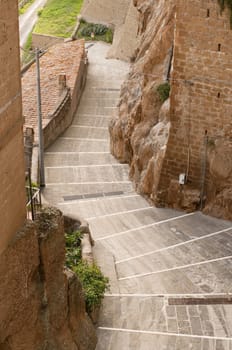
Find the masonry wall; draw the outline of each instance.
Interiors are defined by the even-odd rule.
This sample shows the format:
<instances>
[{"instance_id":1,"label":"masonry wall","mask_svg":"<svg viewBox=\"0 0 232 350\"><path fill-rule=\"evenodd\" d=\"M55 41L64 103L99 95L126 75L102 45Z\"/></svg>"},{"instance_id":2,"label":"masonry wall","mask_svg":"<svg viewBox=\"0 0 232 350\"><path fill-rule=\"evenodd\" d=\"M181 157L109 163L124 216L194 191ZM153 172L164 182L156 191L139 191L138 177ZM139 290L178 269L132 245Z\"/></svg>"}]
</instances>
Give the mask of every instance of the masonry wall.
<instances>
[{"instance_id":1,"label":"masonry wall","mask_svg":"<svg viewBox=\"0 0 232 350\"><path fill-rule=\"evenodd\" d=\"M32 47L35 48L46 48L46 49L52 46L53 45L64 42L64 39L60 37L57 37L49 35L40 34L36 33L32 33Z\"/></svg>"},{"instance_id":2,"label":"masonry wall","mask_svg":"<svg viewBox=\"0 0 232 350\"><path fill-rule=\"evenodd\" d=\"M226 9L222 14L217 0L178 0L176 12L176 28L174 42L174 52L173 71L171 79L171 108L170 112L171 126L166 154L163 164L157 196L157 203L163 204L167 203L171 204L177 201L177 194L171 193L179 190L177 185L180 172L188 175L187 185L183 187L183 191L190 188L200 192L204 181L204 167L206 167L205 180L206 187L213 182L217 185L221 178L216 179L210 169L212 158L212 146L217 147L217 144L225 143L224 151L228 152L226 145L232 130L232 67L231 63L232 51L231 41L232 37L232 31L230 27L230 15ZM230 187L231 177L227 174L219 188ZM207 153L205 149L205 138L206 134L209 139ZM223 148L221 148L221 158L223 155ZM210 194L206 199L210 199ZM225 167L229 165L225 163Z\"/></svg>"},{"instance_id":3,"label":"masonry wall","mask_svg":"<svg viewBox=\"0 0 232 350\"><path fill-rule=\"evenodd\" d=\"M81 96L85 86L87 70L88 65L87 62L87 57L85 60L85 54L83 50L82 60L80 62L79 70L78 70L72 91L71 93L70 88L65 88L60 97L60 99L54 109L54 112L50 115L50 119L43 128L44 142L44 149L48 148L71 124L78 106Z\"/></svg>"},{"instance_id":4,"label":"masonry wall","mask_svg":"<svg viewBox=\"0 0 232 350\"><path fill-rule=\"evenodd\" d=\"M114 34L113 44L109 51L107 55L108 58L115 58L124 60L129 61L134 55L137 44L138 44L139 36L137 35L138 31L138 12L132 1L131 1L130 5L127 11L126 17L122 25L116 26Z\"/></svg>"},{"instance_id":5,"label":"masonry wall","mask_svg":"<svg viewBox=\"0 0 232 350\"><path fill-rule=\"evenodd\" d=\"M119 0L115 1L111 0L85 0L83 6L82 11L82 16L88 21L96 21L100 23L107 24L111 24L115 25L122 24L129 8L130 0Z\"/></svg>"},{"instance_id":6,"label":"masonry wall","mask_svg":"<svg viewBox=\"0 0 232 350\"><path fill-rule=\"evenodd\" d=\"M23 148L22 125L21 95L20 78L19 74L20 70L19 56L18 19L18 5L17 1L0 0L0 5L0 98L0 172L1 176L0 185L0 221L1 225L0 232L0 254L6 247L8 243L25 221L26 212L25 205L24 157Z\"/></svg>"}]
</instances>

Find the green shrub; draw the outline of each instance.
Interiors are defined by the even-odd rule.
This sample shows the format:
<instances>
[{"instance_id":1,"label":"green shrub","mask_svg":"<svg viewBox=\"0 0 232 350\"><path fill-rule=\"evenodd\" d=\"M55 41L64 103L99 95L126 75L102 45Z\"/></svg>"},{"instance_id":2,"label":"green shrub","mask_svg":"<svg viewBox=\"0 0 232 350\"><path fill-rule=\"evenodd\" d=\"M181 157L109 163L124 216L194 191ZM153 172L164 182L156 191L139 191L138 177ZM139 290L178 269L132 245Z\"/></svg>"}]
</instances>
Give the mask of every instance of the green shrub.
<instances>
[{"instance_id":1,"label":"green shrub","mask_svg":"<svg viewBox=\"0 0 232 350\"><path fill-rule=\"evenodd\" d=\"M84 291L86 306L86 311L90 314L94 308L100 305L106 289L108 288L109 282L108 278L104 277L100 269L97 265L90 265L86 262L82 260L81 255L81 242L82 234L78 231L69 234L65 234L66 250L66 266L74 271L78 276L81 282Z\"/></svg>"},{"instance_id":2,"label":"green shrub","mask_svg":"<svg viewBox=\"0 0 232 350\"><path fill-rule=\"evenodd\" d=\"M40 17L42 15L43 9L39 9L37 12L38 17Z\"/></svg>"},{"instance_id":3,"label":"green shrub","mask_svg":"<svg viewBox=\"0 0 232 350\"><path fill-rule=\"evenodd\" d=\"M100 269L97 265L90 265L86 262L82 261L78 265L74 267L74 271L78 276L82 284L84 290L86 305L86 309L89 314L94 310L94 308L100 305L105 293L106 289L108 288L109 282L108 278L104 277Z\"/></svg>"},{"instance_id":4,"label":"green shrub","mask_svg":"<svg viewBox=\"0 0 232 350\"><path fill-rule=\"evenodd\" d=\"M73 248L75 246L80 246L82 237L83 235L80 231L76 231L68 234L66 232L65 237L66 247L69 248Z\"/></svg>"},{"instance_id":5,"label":"green shrub","mask_svg":"<svg viewBox=\"0 0 232 350\"><path fill-rule=\"evenodd\" d=\"M108 43L112 43L113 41L113 33L111 29L108 29L105 36L107 44Z\"/></svg>"},{"instance_id":6,"label":"green shrub","mask_svg":"<svg viewBox=\"0 0 232 350\"><path fill-rule=\"evenodd\" d=\"M91 37L91 34L94 33L94 35L103 35L107 32L108 28L104 25L100 24L87 23L80 31L81 35L87 37Z\"/></svg>"},{"instance_id":7,"label":"green shrub","mask_svg":"<svg viewBox=\"0 0 232 350\"><path fill-rule=\"evenodd\" d=\"M89 40L93 39L91 36L93 32L94 35L94 40L99 40L104 41L108 43L112 43L113 39L113 30L104 25L100 24L88 23L84 20L82 19L80 22L80 26L78 32L78 37L81 38L86 38L84 39Z\"/></svg>"},{"instance_id":8,"label":"green shrub","mask_svg":"<svg viewBox=\"0 0 232 350\"><path fill-rule=\"evenodd\" d=\"M78 231L76 231L70 234L65 234L66 250L66 266L71 269L78 264L81 260L81 242L82 234Z\"/></svg>"},{"instance_id":9,"label":"green shrub","mask_svg":"<svg viewBox=\"0 0 232 350\"><path fill-rule=\"evenodd\" d=\"M169 98L170 90L170 85L167 81L166 83L161 84L157 87L157 91L159 95L161 101L163 102Z\"/></svg>"}]
</instances>

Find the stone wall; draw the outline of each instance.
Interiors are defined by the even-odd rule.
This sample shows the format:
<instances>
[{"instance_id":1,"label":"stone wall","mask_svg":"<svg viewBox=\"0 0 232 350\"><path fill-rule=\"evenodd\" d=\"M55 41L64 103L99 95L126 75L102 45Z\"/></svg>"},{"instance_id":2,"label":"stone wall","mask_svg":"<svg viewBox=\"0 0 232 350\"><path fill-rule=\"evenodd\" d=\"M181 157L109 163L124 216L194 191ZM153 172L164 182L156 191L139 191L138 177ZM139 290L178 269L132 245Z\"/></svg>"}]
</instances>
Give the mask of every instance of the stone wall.
<instances>
[{"instance_id":1,"label":"stone wall","mask_svg":"<svg viewBox=\"0 0 232 350\"><path fill-rule=\"evenodd\" d=\"M58 43L61 42L61 44L64 40L63 38L59 37L52 36L50 35L46 35L42 34L32 33L32 47L35 48L46 49L53 45Z\"/></svg>"},{"instance_id":2,"label":"stone wall","mask_svg":"<svg viewBox=\"0 0 232 350\"><path fill-rule=\"evenodd\" d=\"M171 80L171 108L170 112L171 126L167 149L162 169L157 197L158 203L184 207L189 205L191 210L199 207L199 199L202 194L203 200L207 205L226 189L232 189L232 162L231 157L232 141L231 137L232 125L232 75L231 66L232 48L230 44L232 37L232 32L230 28L230 15L227 10L221 13L218 1L200 0L189 1L177 0L176 25L173 68L173 72ZM179 173L186 173L188 183L184 186L177 185ZM205 145L206 135L208 139L207 151ZM205 182L205 189L202 187Z\"/></svg>"},{"instance_id":3,"label":"stone wall","mask_svg":"<svg viewBox=\"0 0 232 350\"><path fill-rule=\"evenodd\" d=\"M131 1L124 20L122 24L115 27L114 35L113 44L108 53L107 58L115 58L124 60L129 61L134 56L134 52L136 47L138 43L138 38L137 34L138 30L138 12L132 1Z\"/></svg>"},{"instance_id":4,"label":"stone wall","mask_svg":"<svg viewBox=\"0 0 232 350\"><path fill-rule=\"evenodd\" d=\"M41 104L43 121L43 125L45 141L45 147L49 146L71 123L78 105L85 83L88 63L85 51L84 40L79 40L60 43L53 46L40 58L40 68ZM28 70L24 72L22 79L23 111L25 118L24 128L31 127L35 130L35 141L38 137L37 128L37 89L36 67L35 63L30 66Z\"/></svg>"},{"instance_id":5,"label":"stone wall","mask_svg":"<svg viewBox=\"0 0 232 350\"><path fill-rule=\"evenodd\" d=\"M84 0L82 9L81 14L83 18L90 22L96 22L104 24L121 25L124 21L126 15L130 4L130 0L119 0L115 1L111 0Z\"/></svg>"},{"instance_id":6,"label":"stone wall","mask_svg":"<svg viewBox=\"0 0 232 350\"><path fill-rule=\"evenodd\" d=\"M69 88L64 89L60 96L60 100L58 101L57 106L54 106L54 111L49 116L50 119L43 128L44 142L44 147L45 149L51 145L67 128L71 124L79 103L85 85L87 70L87 59L85 60L83 56L83 60L81 60L79 68L72 91L71 93Z\"/></svg>"},{"instance_id":7,"label":"stone wall","mask_svg":"<svg viewBox=\"0 0 232 350\"><path fill-rule=\"evenodd\" d=\"M7 244L17 231L24 223L26 215L25 198L24 152L23 151L22 117L21 100L20 74L18 26L18 5L17 1L1 1L0 4L1 9L0 14L0 108L0 167L1 171L0 192L0 220L1 224L0 233L0 255L5 248Z\"/></svg>"},{"instance_id":8,"label":"stone wall","mask_svg":"<svg viewBox=\"0 0 232 350\"><path fill-rule=\"evenodd\" d=\"M84 297L80 283L75 275L70 271L64 271L65 252L64 247L64 233L63 218L60 212L51 208L47 208L41 213L36 225L29 221L22 230L16 235L6 251L0 257L0 350L37 350L41 349L60 350L94 350L96 343L96 337L94 328L85 311Z\"/></svg>"},{"instance_id":9,"label":"stone wall","mask_svg":"<svg viewBox=\"0 0 232 350\"><path fill-rule=\"evenodd\" d=\"M114 28L114 37L112 46L109 51L108 58L115 58L125 60L129 60L133 57L136 46L138 42L137 34L138 26L138 14L133 4L133 0L84 0L83 7L81 13L82 17L89 22L105 24Z\"/></svg>"},{"instance_id":10,"label":"stone wall","mask_svg":"<svg viewBox=\"0 0 232 350\"><path fill-rule=\"evenodd\" d=\"M230 43L232 36L230 25L230 15L227 9L222 14L217 0L176 0L170 1L160 0L154 1L137 0L135 3L139 12L139 32L141 39L136 51L135 60L128 78L122 89L118 115L112 122L110 128L112 153L123 162L129 162L131 166L131 176L139 193L143 193L159 206L168 206L185 209L189 211L205 207L205 212L225 218L232 218L232 165L231 154L232 144L231 133L232 129L231 106L231 63L232 49ZM168 80L171 87L170 98L162 103L156 88ZM183 185L179 184L179 174L186 174L187 182Z\"/></svg>"}]
</instances>

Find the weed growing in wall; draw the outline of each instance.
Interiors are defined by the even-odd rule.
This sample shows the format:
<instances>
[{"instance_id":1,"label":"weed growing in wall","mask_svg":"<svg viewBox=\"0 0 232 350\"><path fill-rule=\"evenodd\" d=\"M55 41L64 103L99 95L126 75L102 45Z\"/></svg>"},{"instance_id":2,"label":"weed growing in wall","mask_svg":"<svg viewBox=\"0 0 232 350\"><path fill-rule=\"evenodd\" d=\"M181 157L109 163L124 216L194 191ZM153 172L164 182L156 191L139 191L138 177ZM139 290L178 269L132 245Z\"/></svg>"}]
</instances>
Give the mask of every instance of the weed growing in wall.
<instances>
[{"instance_id":1,"label":"weed growing in wall","mask_svg":"<svg viewBox=\"0 0 232 350\"><path fill-rule=\"evenodd\" d=\"M170 90L170 85L167 81L166 83L161 84L157 87L157 91L159 95L161 101L163 102L169 98Z\"/></svg>"}]
</instances>

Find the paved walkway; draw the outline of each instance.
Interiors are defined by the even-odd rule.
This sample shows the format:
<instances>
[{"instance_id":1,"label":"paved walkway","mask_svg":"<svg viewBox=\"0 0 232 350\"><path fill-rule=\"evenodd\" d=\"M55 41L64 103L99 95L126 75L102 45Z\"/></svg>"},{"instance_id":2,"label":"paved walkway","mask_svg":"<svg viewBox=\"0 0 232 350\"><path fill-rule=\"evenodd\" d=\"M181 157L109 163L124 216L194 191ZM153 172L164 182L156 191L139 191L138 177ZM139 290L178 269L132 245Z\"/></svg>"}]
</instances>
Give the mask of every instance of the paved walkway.
<instances>
[{"instance_id":1,"label":"paved walkway","mask_svg":"<svg viewBox=\"0 0 232 350\"><path fill-rule=\"evenodd\" d=\"M89 51L89 59L90 63L86 89L72 126L50 147L45 156L47 185L44 196L52 203L56 205L66 214L79 214L89 221L95 244L95 256L104 273L110 277L111 288L106 295L101 312L98 331L99 339L97 350L232 350L232 305L229 304L232 291L232 223L211 218L198 213L188 214L172 210L151 207L146 200L134 192L132 185L128 178L128 167L119 163L109 154L109 138L107 126L118 100L120 86L128 70L128 64L117 61L104 59L108 45L97 43Z\"/></svg>"},{"instance_id":2,"label":"paved walkway","mask_svg":"<svg viewBox=\"0 0 232 350\"><path fill-rule=\"evenodd\" d=\"M20 45L22 48L25 44L29 35L37 21L38 17L37 13L45 4L47 0L35 0L31 6L29 7L25 13L19 16L19 20L20 38Z\"/></svg>"}]
</instances>

